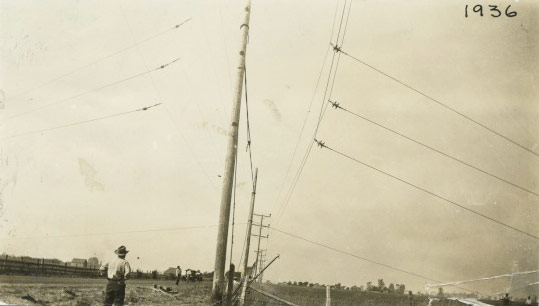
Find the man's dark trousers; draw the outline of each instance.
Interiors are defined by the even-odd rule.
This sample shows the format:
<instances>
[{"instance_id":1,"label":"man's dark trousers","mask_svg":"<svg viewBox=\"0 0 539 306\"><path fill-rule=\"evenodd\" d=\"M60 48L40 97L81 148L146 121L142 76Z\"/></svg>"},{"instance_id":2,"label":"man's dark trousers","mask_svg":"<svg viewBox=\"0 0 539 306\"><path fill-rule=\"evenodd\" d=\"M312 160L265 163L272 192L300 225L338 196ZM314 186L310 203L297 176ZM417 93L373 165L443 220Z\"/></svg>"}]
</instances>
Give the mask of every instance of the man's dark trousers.
<instances>
[{"instance_id":1,"label":"man's dark trousers","mask_svg":"<svg viewBox=\"0 0 539 306\"><path fill-rule=\"evenodd\" d=\"M107 306L112 306L114 302L116 304L114 305L122 306L124 305L125 291L125 286L126 288L125 282L116 280L113 280L109 279L109 281L106 287L106 296L104 305Z\"/></svg>"}]
</instances>

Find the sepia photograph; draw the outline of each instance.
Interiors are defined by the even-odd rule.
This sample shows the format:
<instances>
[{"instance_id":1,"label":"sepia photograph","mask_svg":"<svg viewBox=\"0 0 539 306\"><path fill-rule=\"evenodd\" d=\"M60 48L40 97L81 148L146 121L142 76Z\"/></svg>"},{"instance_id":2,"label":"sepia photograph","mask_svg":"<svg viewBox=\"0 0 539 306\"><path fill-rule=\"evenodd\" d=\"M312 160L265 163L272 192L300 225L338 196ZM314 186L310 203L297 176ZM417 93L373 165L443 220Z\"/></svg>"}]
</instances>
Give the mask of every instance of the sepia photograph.
<instances>
[{"instance_id":1,"label":"sepia photograph","mask_svg":"<svg viewBox=\"0 0 539 306\"><path fill-rule=\"evenodd\" d=\"M106 0L0 0L0 305L96 306L100 305L265 306L539 306L539 0Z\"/></svg>"}]
</instances>

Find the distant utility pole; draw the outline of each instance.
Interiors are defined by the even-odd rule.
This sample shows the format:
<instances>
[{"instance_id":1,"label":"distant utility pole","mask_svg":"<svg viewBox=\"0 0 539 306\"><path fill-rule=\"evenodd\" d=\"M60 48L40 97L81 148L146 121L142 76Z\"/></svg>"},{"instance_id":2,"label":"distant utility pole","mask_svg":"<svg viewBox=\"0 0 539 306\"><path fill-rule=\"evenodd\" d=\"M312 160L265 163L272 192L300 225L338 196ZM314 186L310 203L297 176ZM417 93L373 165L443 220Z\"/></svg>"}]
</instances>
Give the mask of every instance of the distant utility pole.
<instances>
[{"instance_id":1,"label":"distant utility pole","mask_svg":"<svg viewBox=\"0 0 539 306\"><path fill-rule=\"evenodd\" d=\"M270 226L269 224L267 225L264 224L264 218L268 221L272 214L268 215L258 214L254 214L255 216L260 217L260 222L259 224L253 223L254 226L258 226L259 227L259 231L258 235L254 235L252 236L258 237L258 242L257 249L255 252L257 255L256 265L257 271L256 275L257 274L261 271L262 271L264 267L263 264L263 260L264 256L263 253L267 251L265 250L261 250L260 247L261 243L261 239L264 238L266 239L269 238L269 233L265 236L262 235L262 232L263 228L269 228ZM258 279L258 282L261 282L262 276L261 274Z\"/></svg>"},{"instance_id":2,"label":"distant utility pole","mask_svg":"<svg viewBox=\"0 0 539 306\"><path fill-rule=\"evenodd\" d=\"M248 39L249 25L251 6L251 1L247 0L247 4L245 8L245 17L240 29L242 35L239 53L239 60L235 80L235 86L231 119L231 124L229 130L227 145L227 153L225 161L225 168L223 176L223 183L219 219L214 273L211 298L213 302L219 302L223 300L223 292L226 285L225 276L224 278L227 247L228 230L230 214L231 199L233 184L236 155L237 153L238 131L245 67L246 50Z\"/></svg>"},{"instance_id":3,"label":"distant utility pole","mask_svg":"<svg viewBox=\"0 0 539 306\"><path fill-rule=\"evenodd\" d=\"M326 301L325 306L331 306L331 300L330 289L331 287L332 286L328 285L326 287Z\"/></svg>"},{"instance_id":4,"label":"distant utility pole","mask_svg":"<svg viewBox=\"0 0 539 306\"><path fill-rule=\"evenodd\" d=\"M265 265L266 254L267 250L260 250L260 268L261 272L259 272L260 274L257 280L259 283L263 283L263 279L264 271L261 271L264 269Z\"/></svg>"}]
</instances>

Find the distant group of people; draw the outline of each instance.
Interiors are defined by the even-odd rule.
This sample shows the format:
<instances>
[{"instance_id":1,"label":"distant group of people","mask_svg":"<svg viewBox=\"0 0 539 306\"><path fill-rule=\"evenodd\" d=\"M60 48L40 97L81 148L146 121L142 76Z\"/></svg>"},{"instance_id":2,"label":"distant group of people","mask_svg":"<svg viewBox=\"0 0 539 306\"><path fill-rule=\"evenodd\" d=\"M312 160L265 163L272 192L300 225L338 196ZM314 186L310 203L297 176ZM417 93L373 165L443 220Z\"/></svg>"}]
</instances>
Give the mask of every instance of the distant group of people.
<instances>
[{"instance_id":1,"label":"distant group of people","mask_svg":"<svg viewBox=\"0 0 539 306\"><path fill-rule=\"evenodd\" d=\"M182 274L182 270L180 266L177 266L176 270L175 271L176 280L176 284L178 287L180 281L186 281L184 282L195 281L202 281L202 273L198 270L194 271L196 270L189 269L185 270L185 274Z\"/></svg>"},{"instance_id":2,"label":"distant group of people","mask_svg":"<svg viewBox=\"0 0 539 306\"><path fill-rule=\"evenodd\" d=\"M532 300L531 296L528 296L525 304L528 305L539 305L539 301L537 297L538 296L534 296L534 299Z\"/></svg>"},{"instance_id":3,"label":"distant group of people","mask_svg":"<svg viewBox=\"0 0 539 306\"><path fill-rule=\"evenodd\" d=\"M539 301L538 300L536 295L533 300L532 300L531 296L528 296L526 300L525 305L539 305ZM502 304L504 306L509 306L511 302L511 298L510 298L508 293L506 293L504 297L501 298Z\"/></svg>"}]
</instances>

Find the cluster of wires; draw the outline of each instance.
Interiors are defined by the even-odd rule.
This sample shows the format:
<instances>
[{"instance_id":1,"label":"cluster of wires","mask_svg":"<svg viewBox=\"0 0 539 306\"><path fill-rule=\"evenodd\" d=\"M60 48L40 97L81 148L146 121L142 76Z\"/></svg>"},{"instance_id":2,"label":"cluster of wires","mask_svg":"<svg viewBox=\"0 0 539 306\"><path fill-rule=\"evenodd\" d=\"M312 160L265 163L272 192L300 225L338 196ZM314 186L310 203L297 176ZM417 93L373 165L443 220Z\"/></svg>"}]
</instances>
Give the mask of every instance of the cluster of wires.
<instances>
[{"instance_id":1,"label":"cluster of wires","mask_svg":"<svg viewBox=\"0 0 539 306\"><path fill-rule=\"evenodd\" d=\"M535 156L539 156L538 153L475 119L435 98L421 90L389 74L344 50L343 46L351 7L351 0L349 6L345 0L335 41L329 43L324 62L318 78L313 96L306 115L278 197L280 201L276 201L271 211L276 211L278 224L288 205L306 164L313 147L316 143L321 148L382 174L387 176L475 215L505 228L516 232L534 240L539 240L539 236L477 211L450 199L393 174L386 170L381 169L358 158L329 146L323 141L316 138L328 106L345 112L422 147L461 164L482 174L506 184L537 198L539 197L539 193L531 188L515 183L499 175L483 169L457 156L447 153L428 144L405 134L342 106L340 102L334 101L332 95L341 55L345 56L362 65L366 66L396 83L425 98L429 101L472 123L476 126ZM317 91L330 49L334 49L330 62L330 66L320 108L312 136L286 191L284 187L296 157L300 142L303 138L307 121L311 114L312 104ZM347 255L427 280L432 280L432 278L398 268L394 266L378 262L325 245L285 231L273 228L277 232ZM335 16L334 18L331 39L332 41L335 27ZM465 289L454 286L461 283L448 283L446 284L461 289ZM348 14L344 13L348 7ZM335 13L337 15L337 7Z\"/></svg>"}]
</instances>

